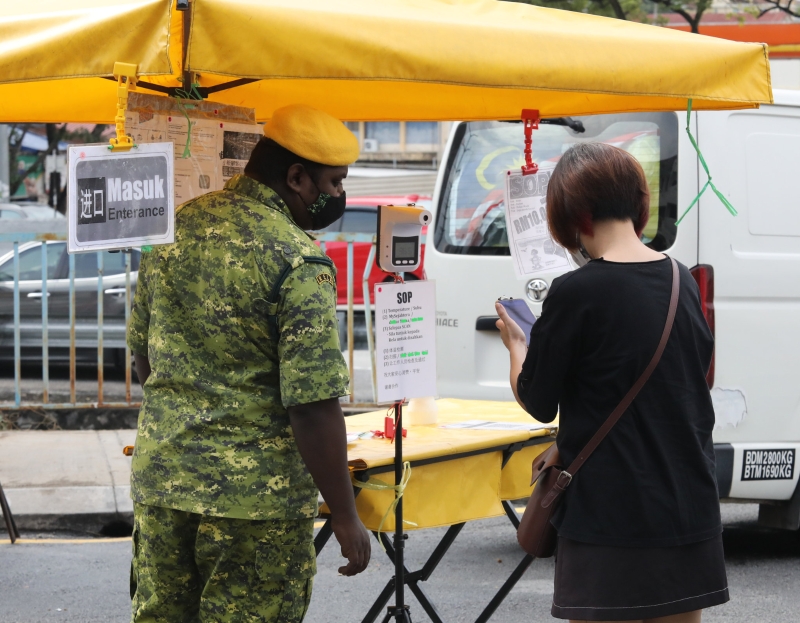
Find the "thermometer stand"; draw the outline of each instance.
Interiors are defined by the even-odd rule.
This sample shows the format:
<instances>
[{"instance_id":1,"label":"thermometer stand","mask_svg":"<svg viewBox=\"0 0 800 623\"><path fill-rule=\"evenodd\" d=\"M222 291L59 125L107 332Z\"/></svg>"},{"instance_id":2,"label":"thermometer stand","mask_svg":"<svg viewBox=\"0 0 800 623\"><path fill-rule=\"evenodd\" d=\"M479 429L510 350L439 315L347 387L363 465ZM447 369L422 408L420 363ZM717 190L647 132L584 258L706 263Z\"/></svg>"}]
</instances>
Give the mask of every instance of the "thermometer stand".
<instances>
[{"instance_id":1,"label":"thermometer stand","mask_svg":"<svg viewBox=\"0 0 800 623\"><path fill-rule=\"evenodd\" d=\"M411 623L410 607L405 604L404 590L405 585L404 547L407 537L403 529L403 500L400 496L395 507L395 533L393 538L395 571L395 605L388 607L383 623L389 623L393 619L398 623ZM403 472L403 452L402 447L403 441L402 400L394 404L396 420L394 441L395 449L395 486L399 487L402 482ZM395 495L399 495L400 491L396 490Z\"/></svg>"}]
</instances>

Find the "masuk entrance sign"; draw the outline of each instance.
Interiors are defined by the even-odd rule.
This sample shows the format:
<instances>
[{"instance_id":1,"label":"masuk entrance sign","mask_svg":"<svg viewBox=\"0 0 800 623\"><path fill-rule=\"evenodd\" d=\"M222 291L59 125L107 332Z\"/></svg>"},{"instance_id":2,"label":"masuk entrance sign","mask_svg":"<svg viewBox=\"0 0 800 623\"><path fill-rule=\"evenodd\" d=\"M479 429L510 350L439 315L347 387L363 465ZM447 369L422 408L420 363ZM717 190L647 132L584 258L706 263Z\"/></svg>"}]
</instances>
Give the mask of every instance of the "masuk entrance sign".
<instances>
[{"instance_id":1,"label":"masuk entrance sign","mask_svg":"<svg viewBox=\"0 0 800 623\"><path fill-rule=\"evenodd\" d=\"M69 147L68 215L69 223L68 248L70 253L136 247L146 245L174 243L174 202L173 147L172 142L143 144L127 152L111 152L106 145Z\"/></svg>"}]
</instances>

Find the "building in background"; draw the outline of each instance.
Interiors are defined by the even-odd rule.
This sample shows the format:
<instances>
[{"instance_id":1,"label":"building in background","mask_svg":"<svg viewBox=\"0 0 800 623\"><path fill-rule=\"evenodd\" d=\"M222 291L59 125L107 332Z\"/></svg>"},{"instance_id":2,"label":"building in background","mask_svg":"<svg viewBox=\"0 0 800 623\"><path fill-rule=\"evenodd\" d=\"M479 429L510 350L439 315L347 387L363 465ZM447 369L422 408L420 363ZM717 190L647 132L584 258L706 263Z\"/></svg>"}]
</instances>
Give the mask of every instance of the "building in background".
<instances>
[{"instance_id":1,"label":"building in background","mask_svg":"<svg viewBox=\"0 0 800 623\"><path fill-rule=\"evenodd\" d=\"M348 122L347 125L359 140L361 151L358 166L376 166L398 168L422 168L435 169L438 165L451 128L451 122L432 122L407 121L403 122Z\"/></svg>"}]
</instances>

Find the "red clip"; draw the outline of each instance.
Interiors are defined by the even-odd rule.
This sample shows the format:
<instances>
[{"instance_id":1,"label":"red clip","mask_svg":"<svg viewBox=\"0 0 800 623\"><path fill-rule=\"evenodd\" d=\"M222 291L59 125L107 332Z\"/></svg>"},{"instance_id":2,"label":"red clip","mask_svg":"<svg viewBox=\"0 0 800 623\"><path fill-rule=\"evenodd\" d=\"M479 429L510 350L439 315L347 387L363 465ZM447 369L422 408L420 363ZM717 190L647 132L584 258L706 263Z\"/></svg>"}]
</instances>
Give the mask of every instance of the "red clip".
<instances>
[{"instance_id":1,"label":"red clip","mask_svg":"<svg viewBox=\"0 0 800 623\"><path fill-rule=\"evenodd\" d=\"M524 125L525 147L524 151L525 163L521 168L522 175L536 174L539 168L537 164L532 161L532 130L538 129L540 120L539 111L534 109L523 109L521 117Z\"/></svg>"},{"instance_id":2,"label":"red clip","mask_svg":"<svg viewBox=\"0 0 800 623\"><path fill-rule=\"evenodd\" d=\"M393 440L395 436L396 429L394 419L390 416L386 416L385 421L383 435L386 439ZM407 438L407 429L403 428L402 433L403 438Z\"/></svg>"},{"instance_id":3,"label":"red clip","mask_svg":"<svg viewBox=\"0 0 800 623\"><path fill-rule=\"evenodd\" d=\"M384 434L385 438L389 439L393 439L395 435L395 425L394 420L391 416L386 416L384 426Z\"/></svg>"}]
</instances>

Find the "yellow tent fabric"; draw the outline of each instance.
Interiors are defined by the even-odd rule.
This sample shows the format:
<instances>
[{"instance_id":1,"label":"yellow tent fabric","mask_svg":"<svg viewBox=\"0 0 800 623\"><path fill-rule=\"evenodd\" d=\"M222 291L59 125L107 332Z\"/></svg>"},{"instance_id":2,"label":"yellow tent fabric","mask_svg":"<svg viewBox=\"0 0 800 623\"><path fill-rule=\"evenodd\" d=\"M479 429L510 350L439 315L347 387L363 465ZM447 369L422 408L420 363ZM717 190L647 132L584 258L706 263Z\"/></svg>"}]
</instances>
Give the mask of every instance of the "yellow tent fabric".
<instances>
[{"instance_id":1,"label":"yellow tent fabric","mask_svg":"<svg viewBox=\"0 0 800 623\"><path fill-rule=\"evenodd\" d=\"M629 111L684 109L690 97L696 110L751 107L772 101L766 46L759 44L739 43L618 20L494 0L193 0L186 64L202 88L245 77L258 81L209 95L209 100L255 108L259 121L269 118L273 110L290 103L310 104L345 120L393 120L518 119L522 108L539 108L543 117ZM174 0L38 0L34 3L5 3L0 18L0 121L61 121L112 122L115 110L115 84L107 79L117 61L139 64L139 74L154 84L179 86L183 14L174 9Z\"/></svg>"}]
</instances>

